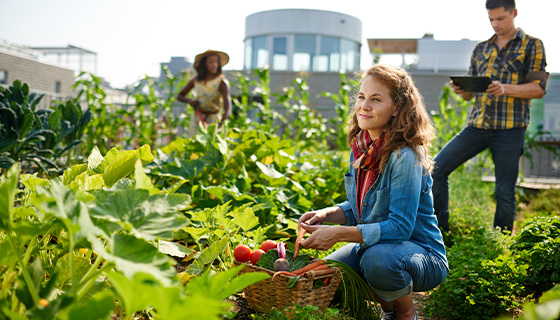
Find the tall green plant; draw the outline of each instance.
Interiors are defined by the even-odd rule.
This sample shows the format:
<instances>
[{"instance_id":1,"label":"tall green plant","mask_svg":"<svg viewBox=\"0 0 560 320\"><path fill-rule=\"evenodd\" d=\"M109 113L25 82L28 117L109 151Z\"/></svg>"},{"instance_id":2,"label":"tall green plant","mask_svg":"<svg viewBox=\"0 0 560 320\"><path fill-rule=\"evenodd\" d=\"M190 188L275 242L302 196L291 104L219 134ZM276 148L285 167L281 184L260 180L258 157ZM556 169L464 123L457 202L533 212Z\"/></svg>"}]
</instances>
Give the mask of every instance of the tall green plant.
<instances>
[{"instance_id":1,"label":"tall green plant","mask_svg":"<svg viewBox=\"0 0 560 320\"><path fill-rule=\"evenodd\" d=\"M121 141L123 128L126 126L124 118L128 115L126 110L116 108L113 104L107 102L107 95L102 86L100 78L90 73L82 72L77 79L73 87L77 92L76 100L82 101L91 109L92 119L90 123L84 131L85 138L85 150L91 150L95 147L99 148L101 152L105 153L113 147L118 145Z\"/></svg>"},{"instance_id":2,"label":"tall green plant","mask_svg":"<svg viewBox=\"0 0 560 320\"><path fill-rule=\"evenodd\" d=\"M23 171L41 171L48 174L58 171L59 165L68 165L68 160L72 157L71 153L81 141L82 134L90 119L91 115L88 108L84 113L79 104L73 100L62 103L54 104L51 108L35 110L42 97L30 92L29 86L16 80L13 85L7 88L0 87L0 168L7 169L17 162L21 164ZM64 154L70 152L65 161L61 161Z\"/></svg>"}]
</instances>

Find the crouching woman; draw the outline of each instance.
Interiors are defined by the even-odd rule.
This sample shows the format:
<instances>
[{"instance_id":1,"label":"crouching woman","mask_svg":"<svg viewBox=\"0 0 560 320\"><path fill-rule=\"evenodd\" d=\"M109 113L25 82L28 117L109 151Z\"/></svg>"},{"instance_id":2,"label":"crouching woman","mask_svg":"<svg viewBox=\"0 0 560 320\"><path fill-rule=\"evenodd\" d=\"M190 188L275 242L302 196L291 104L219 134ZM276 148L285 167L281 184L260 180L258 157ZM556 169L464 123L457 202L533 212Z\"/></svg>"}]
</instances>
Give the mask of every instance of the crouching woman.
<instances>
[{"instance_id":1,"label":"crouching woman","mask_svg":"<svg viewBox=\"0 0 560 320\"><path fill-rule=\"evenodd\" d=\"M345 262L365 279L372 289L372 294L383 310L383 319L416 319L417 313L412 298L412 292L426 291L435 288L445 279L449 270L444 245L433 208L431 171L433 163L428 151L434 130L420 95L409 74L402 69L385 65L375 65L362 74L360 89L349 120L348 142L351 149L349 172L344 177L347 196L347 201L336 206L304 213L298 221L299 227L312 234L301 242L303 247L327 250L338 242L351 242L324 258Z\"/></svg>"}]
</instances>

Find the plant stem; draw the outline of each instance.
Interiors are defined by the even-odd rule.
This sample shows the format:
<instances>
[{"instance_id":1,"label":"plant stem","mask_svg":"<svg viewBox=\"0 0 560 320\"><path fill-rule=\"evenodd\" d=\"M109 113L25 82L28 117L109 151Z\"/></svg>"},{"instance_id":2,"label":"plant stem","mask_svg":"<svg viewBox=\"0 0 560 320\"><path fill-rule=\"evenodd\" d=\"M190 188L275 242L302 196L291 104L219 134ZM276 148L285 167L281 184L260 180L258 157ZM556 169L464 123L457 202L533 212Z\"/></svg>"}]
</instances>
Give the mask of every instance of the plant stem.
<instances>
[{"instance_id":1,"label":"plant stem","mask_svg":"<svg viewBox=\"0 0 560 320\"><path fill-rule=\"evenodd\" d=\"M19 264L20 264L22 269L21 270L26 284L35 304L35 305L39 305L39 301L40 299L39 295L30 275L29 274L27 268L24 264L18 249L17 248L12 238L11 232L9 230L8 233L8 240L15 254Z\"/></svg>"},{"instance_id":2,"label":"plant stem","mask_svg":"<svg viewBox=\"0 0 560 320\"><path fill-rule=\"evenodd\" d=\"M104 265L98 269L99 266L103 260L102 256L98 256L95 262L81 280L79 284L86 283L77 291L77 299L81 299L82 297L93 285L98 276L107 268L109 264Z\"/></svg>"}]
</instances>

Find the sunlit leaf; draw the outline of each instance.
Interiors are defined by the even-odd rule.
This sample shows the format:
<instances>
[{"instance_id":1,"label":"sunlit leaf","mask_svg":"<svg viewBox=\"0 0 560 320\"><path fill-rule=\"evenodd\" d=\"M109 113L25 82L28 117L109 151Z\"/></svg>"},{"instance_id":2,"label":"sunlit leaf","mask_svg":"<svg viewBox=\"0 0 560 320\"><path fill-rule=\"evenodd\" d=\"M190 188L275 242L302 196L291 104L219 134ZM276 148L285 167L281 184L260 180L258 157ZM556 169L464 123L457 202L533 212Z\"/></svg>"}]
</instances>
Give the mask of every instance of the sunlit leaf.
<instances>
[{"instance_id":1,"label":"sunlit leaf","mask_svg":"<svg viewBox=\"0 0 560 320\"><path fill-rule=\"evenodd\" d=\"M187 287L187 291L192 294L198 294L218 300L223 300L227 298L231 295L239 292L248 286L257 282L270 278L270 275L263 272L250 272L237 276L239 272L244 266L241 265L216 274L208 271L188 283Z\"/></svg>"},{"instance_id":2,"label":"sunlit leaf","mask_svg":"<svg viewBox=\"0 0 560 320\"><path fill-rule=\"evenodd\" d=\"M176 242L172 242L163 240L159 240L159 244L158 248L161 253L177 257L183 258L188 255L194 252L195 251L191 249Z\"/></svg>"},{"instance_id":3,"label":"sunlit leaf","mask_svg":"<svg viewBox=\"0 0 560 320\"><path fill-rule=\"evenodd\" d=\"M15 195L20 173L18 164L14 164L8 171L7 174L0 177L0 226L3 230L7 230L8 226L12 223Z\"/></svg>"},{"instance_id":4,"label":"sunlit leaf","mask_svg":"<svg viewBox=\"0 0 560 320\"><path fill-rule=\"evenodd\" d=\"M220 254L224 251L230 238L226 236L222 239L214 243L209 247L203 250L201 253L189 267L187 270L188 273L193 274L202 274L207 268L207 266L214 262L214 261L218 256Z\"/></svg>"},{"instance_id":5,"label":"sunlit leaf","mask_svg":"<svg viewBox=\"0 0 560 320\"><path fill-rule=\"evenodd\" d=\"M117 224L121 230L130 232L137 237L149 240L153 240L159 238L172 238L172 232L186 225L187 221L180 211L186 208L190 201L190 196L182 194L155 194L150 196L148 190L138 189L133 189L129 187L128 189L118 190L99 190L93 193L96 197L95 203L90 209L91 215L97 219L106 221Z\"/></svg>"},{"instance_id":6,"label":"sunlit leaf","mask_svg":"<svg viewBox=\"0 0 560 320\"><path fill-rule=\"evenodd\" d=\"M235 211L230 214L233 218L233 222L238 226L245 232L246 232L253 228L259 224L259 220L258 219L251 208L246 208L243 212L239 211Z\"/></svg>"}]
</instances>

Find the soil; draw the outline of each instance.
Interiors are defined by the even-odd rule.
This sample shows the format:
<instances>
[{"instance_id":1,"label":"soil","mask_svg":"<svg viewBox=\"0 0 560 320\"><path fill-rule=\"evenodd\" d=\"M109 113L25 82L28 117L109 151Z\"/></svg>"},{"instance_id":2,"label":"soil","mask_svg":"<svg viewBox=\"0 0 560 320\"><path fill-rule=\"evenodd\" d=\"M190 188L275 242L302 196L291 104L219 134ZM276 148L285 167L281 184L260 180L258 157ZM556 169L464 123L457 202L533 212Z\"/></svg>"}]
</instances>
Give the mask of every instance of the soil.
<instances>
[{"instance_id":1,"label":"soil","mask_svg":"<svg viewBox=\"0 0 560 320\"><path fill-rule=\"evenodd\" d=\"M247 302L242 293L241 294L235 295L230 298L234 305L234 312L238 312L236 316L232 320L255 320L250 315L256 313L256 311L248 307ZM418 320L432 320L432 318L425 317L423 312L426 302L429 297L427 293L423 292L419 292L417 293L413 293L413 301L418 311Z\"/></svg>"}]
</instances>

